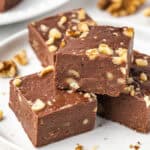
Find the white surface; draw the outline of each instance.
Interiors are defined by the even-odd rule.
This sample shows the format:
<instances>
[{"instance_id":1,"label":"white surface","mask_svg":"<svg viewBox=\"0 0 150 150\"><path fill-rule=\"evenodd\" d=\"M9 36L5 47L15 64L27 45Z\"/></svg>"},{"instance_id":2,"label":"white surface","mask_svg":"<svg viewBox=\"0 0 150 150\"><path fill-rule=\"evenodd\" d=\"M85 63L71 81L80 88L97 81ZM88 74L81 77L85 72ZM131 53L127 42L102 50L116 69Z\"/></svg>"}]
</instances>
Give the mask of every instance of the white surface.
<instances>
[{"instance_id":1,"label":"white surface","mask_svg":"<svg viewBox=\"0 0 150 150\"><path fill-rule=\"evenodd\" d=\"M99 117L97 121L103 125L100 127L96 127L93 131L63 140L59 142L42 147L41 150L59 150L57 149L66 150L73 150L77 143L87 146L87 150L90 150L93 146L98 145L99 149L120 150L118 149L125 150L129 149L129 144L134 144L139 141L142 143L141 150L150 150L150 144L149 140L150 138L150 134L144 135L136 132L118 124L110 121L101 120L101 122ZM0 123L0 135L6 140L11 142L10 146L15 145L25 150L27 149L30 150L35 149L27 137L20 124L17 120L15 116L9 108L8 106L9 92L9 79L0 79L0 106L3 110L5 115L5 119ZM24 75L39 71L41 67L35 55L31 49L29 43L28 44L27 29L15 35L2 43L0 45L1 52L0 50L0 59L6 59L11 57L21 49L26 49L29 57L29 64L25 67L20 68L20 75ZM146 30L141 29L137 28L136 30L135 45L135 49L139 49L145 53L150 54L149 47L150 49L150 44L149 40L150 38L150 34L147 34ZM103 22L101 21L102 24L112 24L112 21ZM121 23L116 23L112 25L121 25ZM2 143L0 138L0 143ZM0 144L0 148L2 147ZM6 144L5 145L6 148Z\"/></svg>"},{"instance_id":2,"label":"white surface","mask_svg":"<svg viewBox=\"0 0 150 150\"><path fill-rule=\"evenodd\" d=\"M11 9L5 12L1 13L0 14L0 25L4 25L13 23L18 22L32 18L47 12L56 8L68 2L68 0L54 0L56 1L50 0L23 0L23 1L18 4L18 5Z\"/></svg>"},{"instance_id":3,"label":"white surface","mask_svg":"<svg viewBox=\"0 0 150 150\"><path fill-rule=\"evenodd\" d=\"M146 135L137 133L131 130L112 122L103 120L102 127L97 128L90 132L55 143L42 148L44 150L50 149L51 150L74 150L75 144L79 143L85 146L87 150L92 150L92 146L98 145L100 150L129 150L129 145L134 144L138 141L142 142L141 150L150 150L150 134ZM119 18L113 18L108 14L104 12L100 11L96 8L96 0L71 0L70 2L55 11L46 14L41 16L42 17L51 15L74 8L84 7L93 18L100 21L101 24L112 24L119 25L128 25L136 27L136 32L135 43L134 48L141 50L146 53L150 55L150 20L142 16L141 9L137 14L127 17ZM8 107L7 103L9 98L8 96L9 92L9 87L8 80L0 79L0 109L3 109L5 117L5 120L2 122L0 122L0 134L4 139L2 141L0 137L0 150L17 150L16 145L26 150L30 150L34 149L20 125L16 119L14 115ZM20 68L21 72L21 75L38 71L41 67L35 66L35 62L39 63L30 48L27 42L27 37L25 31L14 37L6 41L0 43L0 60L3 59L8 58L19 50L23 48L27 49L30 61L29 66ZM0 41L5 39L15 33L23 29L27 26L28 22L34 20L30 18L30 20L19 23L6 26L0 26Z\"/></svg>"}]
</instances>

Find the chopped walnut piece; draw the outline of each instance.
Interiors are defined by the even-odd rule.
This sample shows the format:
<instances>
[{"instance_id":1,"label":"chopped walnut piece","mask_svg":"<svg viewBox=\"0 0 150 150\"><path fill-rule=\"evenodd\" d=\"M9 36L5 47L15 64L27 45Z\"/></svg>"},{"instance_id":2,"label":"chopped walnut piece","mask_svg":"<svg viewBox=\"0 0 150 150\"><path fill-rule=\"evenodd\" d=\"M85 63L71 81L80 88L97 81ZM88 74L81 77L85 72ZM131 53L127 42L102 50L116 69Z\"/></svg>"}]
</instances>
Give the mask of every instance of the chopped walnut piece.
<instances>
[{"instance_id":1,"label":"chopped walnut piece","mask_svg":"<svg viewBox=\"0 0 150 150\"><path fill-rule=\"evenodd\" d=\"M38 74L41 78L42 77L48 73L52 72L56 69L55 68L54 66L49 66L45 68Z\"/></svg>"},{"instance_id":2,"label":"chopped walnut piece","mask_svg":"<svg viewBox=\"0 0 150 150\"><path fill-rule=\"evenodd\" d=\"M144 4L146 0L110 0L112 1L108 0L99 0L98 5L98 7L107 11L108 12L112 15L117 17L118 16L125 16L135 13L138 9L138 8Z\"/></svg>"},{"instance_id":3,"label":"chopped walnut piece","mask_svg":"<svg viewBox=\"0 0 150 150\"><path fill-rule=\"evenodd\" d=\"M111 72L107 72L106 75L108 80L111 80L109 81L113 80L114 77L112 73Z\"/></svg>"},{"instance_id":4,"label":"chopped walnut piece","mask_svg":"<svg viewBox=\"0 0 150 150\"><path fill-rule=\"evenodd\" d=\"M150 7L149 7L145 9L144 10L143 12L144 16L149 17L150 17Z\"/></svg>"},{"instance_id":5,"label":"chopped walnut piece","mask_svg":"<svg viewBox=\"0 0 150 150\"><path fill-rule=\"evenodd\" d=\"M123 48L117 48L119 49L115 50L115 53L119 55L120 56L126 55L127 53L127 49Z\"/></svg>"},{"instance_id":6,"label":"chopped walnut piece","mask_svg":"<svg viewBox=\"0 0 150 150\"><path fill-rule=\"evenodd\" d=\"M121 84L125 84L125 79L119 78L117 79L117 83Z\"/></svg>"},{"instance_id":7,"label":"chopped walnut piece","mask_svg":"<svg viewBox=\"0 0 150 150\"><path fill-rule=\"evenodd\" d=\"M14 56L13 60L17 63L21 65L27 65L28 64L27 55L25 50L20 51L19 53Z\"/></svg>"},{"instance_id":8,"label":"chopped walnut piece","mask_svg":"<svg viewBox=\"0 0 150 150\"><path fill-rule=\"evenodd\" d=\"M126 76L126 68L125 67L121 67L120 70L124 76L125 74Z\"/></svg>"},{"instance_id":9,"label":"chopped walnut piece","mask_svg":"<svg viewBox=\"0 0 150 150\"><path fill-rule=\"evenodd\" d=\"M103 44L103 43L99 45L99 52L103 54L109 55L113 55L113 51L107 44Z\"/></svg>"},{"instance_id":10,"label":"chopped walnut piece","mask_svg":"<svg viewBox=\"0 0 150 150\"><path fill-rule=\"evenodd\" d=\"M144 99L145 103L146 101L146 106L149 107L150 107L150 96L146 96L145 94Z\"/></svg>"},{"instance_id":11,"label":"chopped walnut piece","mask_svg":"<svg viewBox=\"0 0 150 150\"><path fill-rule=\"evenodd\" d=\"M16 85L14 86L19 87L21 85L22 81L21 79L17 78L13 80L13 85Z\"/></svg>"},{"instance_id":12,"label":"chopped walnut piece","mask_svg":"<svg viewBox=\"0 0 150 150\"><path fill-rule=\"evenodd\" d=\"M32 105L31 109L35 112L37 112L43 110L46 106L46 105L42 100L38 99L32 104Z\"/></svg>"},{"instance_id":13,"label":"chopped walnut piece","mask_svg":"<svg viewBox=\"0 0 150 150\"><path fill-rule=\"evenodd\" d=\"M72 90L76 90L80 88L80 87L76 80L72 79L73 78L70 78L66 79L66 84L67 82Z\"/></svg>"},{"instance_id":14,"label":"chopped walnut piece","mask_svg":"<svg viewBox=\"0 0 150 150\"><path fill-rule=\"evenodd\" d=\"M123 34L131 38L132 36L133 38L134 33L134 29L132 28L124 28Z\"/></svg>"},{"instance_id":15,"label":"chopped walnut piece","mask_svg":"<svg viewBox=\"0 0 150 150\"><path fill-rule=\"evenodd\" d=\"M0 110L0 121L3 120L3 112L4 111Z\"/></svg>"},{"instance_id":16,"label":"chopped walnut piece","mask_svg":"<svg viewBox=\"0 0 150 150\"><path fill-rule=\"evenodd\" d=\"M52 38L50 38L46 41L46 45L50 45L54 43L54 38L50 37Z\"/></svg>"},{"instance_id":17,"label":"chopped walnut piece","mask_svg":"<svg viewBox=\"0 0 150 150\"><path fill-rule=\"evenodd\" d=\"M86 56L91 60L92 60L96 59L99 55L98 49L96 48L92 49L86 50Z\"/></svg>"},{"instance_id":18,"label":"chopped walnut piece","mask_svg":"<svg viewBox=\"0 0 150 150\"><path fill-rule=\"evenodd\" d=\"M80 38L84 38L88 36L87 35L90 33L88 32L83 32L80 36Z\"/></svg>"},{"instance_id":19,"label":"chopped walnut piece","mask_svg":"<svg viewBox=\"0 0 150 150\"><path fill-rule=\"evenodd\" d=\"M78 144L77 145L75 148L75 150L83 150L84 149L82 145Z\"/></svg>"},{"instance_id":20,"label":"chopped walnut piece","mask_svg":"<svg viewBox=\"0 0 150 150\"><path fill-rule=\"evenodd\" d=\"M62 40L60 44L61 49L62 48L65 47L66 43L65 44L65 40Z\"/></svg>"},{"instance_id":21,"label":"chopped walnut piece","mask_svg":"<svg viewBox=\"0 0 150 150\"><path fill-rule=\"evenodd\" d=\"M0 77L5 78L9 77L13 77L17 75L17 67L14 61L10 60L2 62L0 62Z\"/></svg>"},{"instance_id":22,"label":"chopped walnut piece","mask_svg":"<svg viewBox=\"0 0 150 150\"><path fill-rule=\"evenodd\" d=\"M82 32L88 32L89 30L88 24L84 22L80 22L78 25L78 30Z\"/></svg>"},{"instance_id":23,"label":"chopped walnut piece","mask_svg":"<svg viewBox=\"0 0 150 150\"><path fill-rule=\"evenodd\" d=\"M59 21L58 24L59 27L62 27L64 24L65 22L66 24L67 18L66 16L62 16Z\"/></svg>"},{"instance_id":24,"label":"chopped walnut piece","mask_svg":"<svg viewBox=\"0 0 150 150\"><path fill-rule=\"evenodd\" d=\"M49 27L43 24L40 25L40 30L44 33L48 32L49 28Z\"/></svg>"},{"instance_id":25,"label":"chopped walnut piece","mask_svg":"<svg viewBox=\"0 0 150 150\"><path fill-rule=\"evenodd\" d=\"M57 46L53 45L50 45L48 48L48 50L50 53L55 52L58 50Z\"/></svg>"},{"instance_id":26,"label":"chopped walnut piece","mask_svg":"<svg viewBox=\"0 0 150 150\"><path fill-rule=\"evenodd\" d=\"M148 79L147 75L145 73L141 73L140 76L140 80L143 81L147 81Z\"/></svg>"},{"instance_id":27,"label":"chopped walnut piece","mask_svg":"<svg viewBox=\"0 0 150 150\"><path fill-rule=\"evenodd\" d=\"M77 70L70 69L68 72L68 74L77 78L81 77L80 76L79 72L75 71Z\"/></svg>"},{"instance_id":28,"label":"chopped walnut piece","mask_svg":"<svg viewBox=\"0 0 150 150\"><path fill-rule=\"evenodd\" d=\"M86 13L84 9L81 9L77 11L79 21L80 20L84 20L86 17Z\"/></svg>"},{"instance_id":29,"label":"chopped walnut piece","mask_svg":"<svg viewBox=\"0 0 150 150\"><path fill-rule=\"evenodd\" d=\"M89 121L87 118L83 120L83 125L87 125Z\"/></svg>"},{"instance_id":30,"label":"chopped walnut piece","mask_svg":"<svg viewBox=\"0 0 150 150\"><path fill-rule=\"evenodd\" d=\"M126 58L127 57L113 57L112 60L113 64L117 65L121 65L123 63L127 61Z\"/></svg>"},{"instance_id":31,"label":"chopped walnut piece","mask_svg":"<svg viewBox=\"0 0 150 150\"><path fill-rule=\"evenodd\" d=\"M49 32L49 38L60 39L62 37L62 33L56 28L52 28Z\"/></svg>"},{"instance_id":32,"label":"chopped walnut piece","mask_svg":"<svg viewBox=\"0 0 150 150\"><path fill-rule=\"evenodd\" d=\"M141 58L137 59L136 58L135 62L137 66L141 67L148 66L148 61L145 59L139 59Z\"/></svg>"}]
</instances>

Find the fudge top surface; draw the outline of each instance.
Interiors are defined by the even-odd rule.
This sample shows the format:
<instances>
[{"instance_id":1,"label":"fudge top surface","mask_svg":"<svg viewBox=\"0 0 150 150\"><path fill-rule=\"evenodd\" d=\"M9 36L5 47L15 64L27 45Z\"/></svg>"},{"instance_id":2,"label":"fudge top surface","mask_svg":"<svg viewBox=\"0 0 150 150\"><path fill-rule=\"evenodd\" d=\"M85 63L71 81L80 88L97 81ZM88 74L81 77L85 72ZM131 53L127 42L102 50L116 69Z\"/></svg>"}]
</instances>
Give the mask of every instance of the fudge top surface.
<instances>
[{"instance_id":1,"label":"fudge top surface","mask_svg":"<svg viewBox=\"0 0 150 150\"><path fill-rule=\"evenodd\" d=\"M133 62L131 67L130 76L128 80L128 85L125 90L127 90L126 92L130 94L131 96L135 96L136 98L140 100L145 100L146 98L147 102L149 99L149 105L150 103L150 56L145 54L140 53L136 51L134 51L134 57Z\"/></svg>"},{"instance_id":2,"label":"fudge top surface","mask_svg":"<svg viewBox=\"0 0 150 150\"><path fill-rule=\"evenodd\" d=\"M44 39L46 41L50 38L50 34L49 34L52 29L57 29L61 34L62 35L60 39L59 37L56 42L63 38L63 36L66 32L66 31L69 27L70 29L81 22L87 22L87 24L91 25L95 25L95 21L92 20L85 11L84 9L80 8L81 9L76 9L72 11L68 12L61 13L55 16L52 16L36 22L31 23L29 26L32 26L36 28L36 29Z\"/></svg>"},{"instance_id":3,"label":"fudge top surface","mask_svg":"<svg viewBox=\"0 0 150 150\"><path fill-rule=\"evenodd\" d=\"M129 48L130 50L130 43L133 38L134 34L134 30L132 28L124 27L118 28L120 27L104 26L92 26L85 36L75 37L69 36L65 36L66 44L64 48L60 48L59 52L58 53L68 54L72 53L71 54L79 55L86 54L84 53L93 49L96 49L100 52L98 53L104 54L112 55L116 55L115 52L117 53L116 50L120 49L124 51L128 51Z\"/></svg>"},{"instance_id":4,"label":"fudge top surface","mask_svg":"<svg viewBox=\"0 0 150 150\"><path fill-rule=\"evenodd\" d=\"M38 104L39 102L44 108L40 111L35 111L38 116L44 116L47 114L67 108L71 107L71 106L83 103L88 103L96 100L96 96L94 94L90 93L81 93L83 92L76 93L70 90L71 91L66 91L55 89L54 78L54 73L50 72L52 73L48 73L42 77L40 77L38 73L27 76L19 78L15 78L18 79L21 81L19 86L14 85L14 83L15 79L11 81L11 84L13 84L17 90L21 97L23 97L24 100L26 104L28 104L31 108L35 106L35 108Z\"/></svg>"}]
</instances>

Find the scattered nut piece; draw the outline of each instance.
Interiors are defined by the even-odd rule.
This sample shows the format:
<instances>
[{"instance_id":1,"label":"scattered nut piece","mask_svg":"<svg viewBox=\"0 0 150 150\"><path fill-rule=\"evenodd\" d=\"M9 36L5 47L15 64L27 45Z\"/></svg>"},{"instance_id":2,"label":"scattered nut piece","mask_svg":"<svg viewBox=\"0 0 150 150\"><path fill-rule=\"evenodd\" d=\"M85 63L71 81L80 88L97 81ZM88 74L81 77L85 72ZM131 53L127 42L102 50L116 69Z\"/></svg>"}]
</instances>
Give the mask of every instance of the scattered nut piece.
<instances>
[{"instance_id":1,"label":"scattered nut piece","mask_svg":"<svg viewBox=\"0 0 150 150\"><path fill-rule=\"evenodd\" d=\"M87 118L83 120L83 125L87 125L89 121Z\"/></svg>"},{"instance_id":2,"label":"scattered nut piece","mask_svg":"<svg viewBox=\"0 0 150 150\"><path fill-rule=\"evenodd\" d=\"M33 103L33 104L31 108L33 111L37 112L43 110L46 106L46 105L42 100L38 99Z\"/></svg>"},{"instance_id":3,"label":"scattered nut piece","mask_svg":"<svg viewBox=\"0 0 150 150\"><path fill-rule=\"evenodd\" d=\"M81 9L77 11L79 21L80 20L84 20L86 17L86 13L84 9Z\"/></svg>"},{"instance_id":4,"label":"scattered nut piece","mask_svg":"<svg viewBox=\"0 0 150 150\"><path fill-rule=\"evenodd\" d=\"M0 77L5 78L9 77L13 77L17 75L17 67L14 61L10 60L2 62L0 62Z\"/></svg>"},{"instance_id":5,"label":"scattered nut piece","mask_svg":"<svg viewBox=\"0 0 150 150\"><path fill-rule=\"evenodd\" d=\"M48 48L48 50L50 53L55 52L59 49L54 45L50 45Z\"/></svg>"},{"instance_id":6,"label":"scattered nut piece","mask_svg":"<svg viewBox=\"0 0 150 150\"><path fill-rule=\"evenodd\" d=\"M46 45L50 45L54 43L54 38L50 37L52 38L50 38L46 41Z\"/></svg>"},{"instance_id":7,"label":"scattered nut piece","mask_svg":"<svg viewBox=\"0 0 150 150\"><path fill-rule=\"evenodd\" d=\"M52 102L50 101L51 100L47 101L47 104L50 106L52 106Z\"/></svg>"},{"instance_id":8,"label":"scattered nut piece","mask_svg":"<svg viewBox=\"0 0 150 150\"><path fill-rule=\"evenodd\" d=\"M131 38L132 36L133 38L134 33L134 29L132 28L124 28L123 34Z\"/></svg>"},{"instance_id":9,"label":"scattered nut piece","mask_svg":"<svg viewBox=\"0 0 150 150\"><path fill-rule=\"evenodd\" d=\"M124 48L117 48L119 49L115 50L115 53L119 55L120 56L127 55L127 52L128 50Z\"/></svg>"},{"instance_id":10,"label":"scattered nut piece","mask_svg":"<svg viewBox=\"0 0 150 150\"><path fill-rule=\"evenodd\" d=\"M150 107L150 96L144 96L144 101L146 102L146 106L149 107Z\"/></svg>"},{"instance_id":11,"label":"scattered nut piece","mask_svg":"<svg viewBox=\"0 0 150 150\"><path fill-rule=\"evenodd\" d=\"M63 48L64 48L66 44L65 41L66 40L62 40L60 44L60 47Z\"/></svg>"},{"instance_id":12,"label":"scattered nut piece","mask_svg":"<svg viewBox=\"0 0 150 150\"><path fill-rule=\"evenodd\" d=\"M48 32L49 28L49 27L43 24L40 25L40 30L45 33Z\"/></svg>"},{"instance_id":13,"label":"scattered nut piece","mask_svg":"<svg viewBox=\"0 0 150 150\"><path fill-rule=\"evenodd\" d=\"M128 84L132 84L134 81L135 80L131 77L129 77L128 79L127 77L127 82Z\"/></svg>"},{"instance_id":14,"label":"scattered nut piece","mask_svg":"<svg viewBox=\"0 0 150 150\"><path fill-rule=\"evenodd\" d=\"M73 78L69 78L66 80L66 84L67 82L72 90L76 90L80 88L80 87L76 80L72 79Z\"/></svg>"},{"instance_id":15,"label":"scattered nut piece","mask_svg":"<svg viewBox=\"0 0 150 150\"><path fill-rule=\"evenodd\" d=\"M84 22L80 22L78 25L78 30L82 32L88 32L89 30L88 24Z\"/></svg>"},{"instance_id":16,"label":"scattered nut piece","mask_svg":"<svg viewBox=\"0 0 150 150\"><path fill-rule=\"evenodd\" d=\"M122 57L113 57L112 60L113 64L117 65L121 65L124 61L123 61Z\"/></svg>"},{"instance_id":17,"label":"scattered nut piece","mask_svg":"<svg viewBox=\"0 0 150 150\"><path fill-rule=\"evenodd\" d=\"M20 51L17 55L14 56L13 60L17 63L21 65L27 65L28 64L27 55L25 50Z\"/></svg>"},{"instance_id":18,"label":"scattered nut piece","mask_svg":"<svg viewBox=\"0 0 150 150\"><path fill-rule=\"evenodd\" d=\"M62 36L61 32L56 28L52 28L49 32L49 38L60 39Z\"/></svg>"},{"instance_id":19,"label":"scattered nut piece","mask_svg":"<svg viewBox=\"0 0 150 150\"><path fill-rule=\"evenodd\" d=\"M125 79L121 78L118 78L117 81L117 83L121 84L125 84Z\"/></svg>"},{"instance_id":20,"label":"scattered nut piece","mask_svg":"<svg viewBox=\"0 0 150 150\"><path fill-rule=\"evenodd\" d=\"M99 52L103 54L109 55L113 55L114 51L106 44L103 43L99 45Z\"/></svg>"},{"instance_id":21,"label":"scattered nut piece","mask_svg":"<svg viewBox=\"0 0 150 150\"><path fill-rule=\"evenodd\" d=\"M68 74L77 78L81 77L80 76L79 72L75 71L77 70L70 69L68 72Z\"/></svg>"},{"instance_id":22,"label":"scattered nut piece","mask_svg":"<svg viewBox=\"0 0 150 150\"><path fill-rule=\"evenodd\" d=\"M96 59L99 55L98 49L95 48L93 49L86 50L86 54L89 59L92 60Z\"/></svg>"},{"instance_id":23,"label":"scattered nut piece","mask_svg":"<svg viewBox=\"0 0 150 150\"><path fill-rule=\"evenodd\" d=\"M84 38L88 36L87 35L90 33L88 32L83 32L80 36L80 38Z\"/></svg>"},{"instance_id":24,"label":"scattered nut piece","mask_svg":"<svg viewBox=\"0 0 150 150\"><path fill-rule=\"evenodd\" d=\"M140 76L140 80L143 81L147 81L148 79L147 75L145 73L141 73Z\"/></svg>"},{"instance_id":25,"label":"scattered nut piece","mask_svg":"<svg viewBox=\"0 0 150 150\"><path fill-rule=\"evenodd\" d=\"M13 80L13 85L16 85L14 86L19 87L21 85L22 81L21 79L17 78Z\"/></svg>"},{"instance_id":26,"label":"scattered nut piece","mask_svg":"<svg viewBox=\"0 0 150 150\"><path fill-rule=\"evenodd\" d=\"M3 112L4 111L0 110L0 121L3 120Z\"/></svg>"},{"instance_id":27,"label":"scattered nut piece","mask_svg":"<svg viewBox=\"0 0 150 150\"><path fill-rule=\"evenodd\" d=\"M141 67L148 66L148 61L145 59L139 59L141 58L137 59L136 58L135 62L137 66Z\"/></svg>"},{"instance_id":28,"label":"scattered nut piece","mask_svg":"<svg viewBox=\"0 0 150 150\"><path fill-rule=\"evenodd\" d=\"M78 144L77 145L75 149L76 150L83 150L84 149L82 145Z\"/></svg>"},{"instance_id":29,"label":"scattered nut piece","mask_svg":"<svg viewBox=\"0 0 150 150\"><path fill-rule=\"evenodd\" d=\"M54 66L49 66L45 68L38 74L41 78L42 77L48 73L52 72L56 69L55 68Z\"/></svg>"},{"instance_id":30,"label":"scattered nut piece","mask_svg":"<svg viewBox=\"0 0 150 150\"><path fill-rule=\"evenodd\" d=\"M59 21L58 24L59 27L62 27L67 20L67 17L66 16L62 16Z\"/></svg>"},{"instance_id":31,"label":"scattered nut piece","mask_svg":"<svg viewBox=\"0 0 150 150\"><path fill-rule=\"evenodd\" d=\"M114 77L112 73L111 72L107 72L106 75L108 80L111 80L109 81L113 80Z\"/></svg>"},{"instance_id":32,"label":"scattered nut piece","mask_svg":"<svg viewBox=\"0 0 150 150\"><path fill-rule=\"evenodd\" d=\"M150 7L149 7L145 9L144 10L143 12L144 16L149 17L150 17Z\"/></svg>"}]
</instances>

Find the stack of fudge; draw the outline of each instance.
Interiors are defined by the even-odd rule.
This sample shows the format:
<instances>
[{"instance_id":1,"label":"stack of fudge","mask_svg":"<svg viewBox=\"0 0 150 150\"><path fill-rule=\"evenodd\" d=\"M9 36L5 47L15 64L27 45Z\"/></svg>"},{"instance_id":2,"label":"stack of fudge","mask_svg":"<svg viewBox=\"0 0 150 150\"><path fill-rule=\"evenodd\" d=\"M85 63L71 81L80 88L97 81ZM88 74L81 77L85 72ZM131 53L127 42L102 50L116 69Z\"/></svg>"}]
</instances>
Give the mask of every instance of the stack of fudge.
<instances>
[{"instance_id":1,"label":"stack of fudge","mask_svg":"<svg viewBox=\"0 0 150 150\"><path fill-rule=\"evenodd\" d=\"M20 0L0 0L0 12L2 12L6 11L11 8L15 6L20 2L22 1Z\"/></svg>"},{"instance_id":2,"label":"stack of fudge","mask_svg":"<svg viewBox=\"0 0 150 150\"><path fill-rule=\"evenodd\" d=\"M150 129L150 75L150 56L145 55L133 50L133 46L134 32L133 28L125 27L100 26L91 18L87 14L84 9L77 9L72 11L56 15L36 22L32 22L28 27L29 31L29 41L34 51L41 63L45 68L39 72L28 76L15 78L10 83L10 100L9 105L15 113L32 142L36 146L41 146L50 143L81 133L94 129L95 124L96 114L108 119L115 121L141 132L148 132Z\"/></svg>"}]
</instances>

